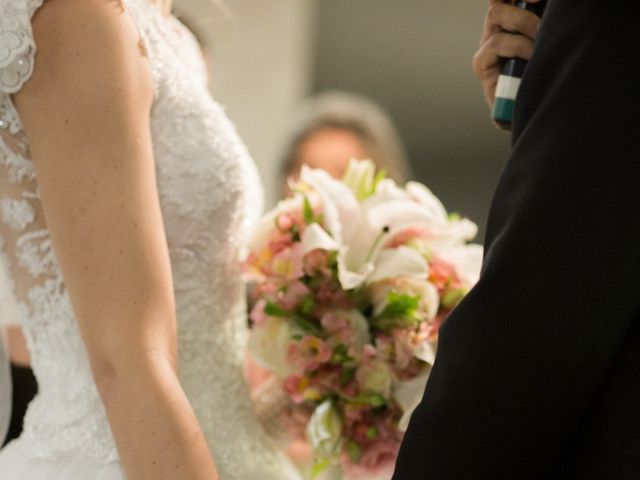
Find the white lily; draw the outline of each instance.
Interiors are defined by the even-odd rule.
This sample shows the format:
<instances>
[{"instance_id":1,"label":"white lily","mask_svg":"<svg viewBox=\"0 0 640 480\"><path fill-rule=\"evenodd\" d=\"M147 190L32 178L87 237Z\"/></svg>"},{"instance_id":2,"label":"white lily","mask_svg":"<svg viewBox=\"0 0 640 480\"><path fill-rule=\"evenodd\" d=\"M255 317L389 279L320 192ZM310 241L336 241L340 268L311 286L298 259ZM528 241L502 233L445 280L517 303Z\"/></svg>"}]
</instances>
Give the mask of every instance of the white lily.
<instances>
[{"instance_id":1,"label":"white lily","mask_svg":"<svg viewBox=\"0 0 640 480\"><path fill-rule=\"evenodd\" d=\"M419 404L423 396L431 368L430 366L425 366L422 372L415 378L407 381L397 381L394 386L393 391L393 396L403 413L398 425L399 430L406 431L412 414Z\"/></svg>"},{"instance_id":2,"label":"white lily","mask_svg":"<svg viewBox=\"0 0 640 480\"><path fill-rule=\"evenodd\" d=\"M391 181L382 181L371 195L360 202L349 186L330 177L326 172L303 167L300 178L318 193L323 206L325 226L330 236L335 242L332 249L338 252L338 274L342 287L347 290L355 288L373 279L378 280L400 276L425 276L428 272L427 262L422 256L408 248L396 249L383 249L385 240L407 225L426 223L432 221L432 214L411 198ZM314 242L320 242L321 235L317 232L311 232ZM328 243L325 237L321 243Z\"/></svg>"},{"instance_id":3,"label":"white lily","mask_svg":"<svg viewBox=\"0 0 640 480\"><path fill-rule=\"evenodd\" d=\"M332 460L336 459L339 454L342 443L342 421L331 400L326 400L316 408L313 413L306 428L306 435L317 459L322 460L327 459Z\"/></svg>"},{"instance_id":4,"label":"white lily","mask_svg":"<svg viewBox=\"0 0 640 480\"><path fill-rule=\"evenodd\" d=\"M408 196L429 211L432 217L432 222L438 224L446 224L448 219L447 211L441 201L423 184L416 182L408 182L405 187L405 190Z\"/></svg>"},{"instance_id":5,"label":"white lily","mask_svg":"<svg viewBox=\"0 0 640 480\"><path fill-rule=\"evenodd\" d=\"M396 278L401 271L402 277L414 277L418 279L423 279L427 277L428 273L428 266L423 257L419 252L411 248L403 246L397 248L380 250L375 261L375 267L367 279L367 283L371 283L391 278Z\"/></svg>"},{"instance_id":6,"label":"white lily","mask_svg":"<svg viewBox=\"0 0 640 480\"><path fill-rule=\"evenodd\" d=\"M476 244L454 246L444 249L438 254L439 258L455 266L456 271L463 281L468 285L475 285L479 279L483 257L483 246Z\"/></svg>"},{"instance_id":7,"label":"white lily","mask_svg":"<svg viewBox=\"0 0 640 480\"><path fill-rule=\"evenodd\" d=\"M375 164L370 160L363 160L359 161L352 159L349 163L343 178L343 182L352 190L357 199L361 201L373 193L375 186Z\"/></svg>"},{"instance_id":8,"label":"white lily","mask_svg":"<svg viewBox=\"0 0 640 480\"><path fill-rule=\"evenodd\" d=\"M330 251L336 251L340 249L340 244L333 239L319 224L313 223L306 228L301 238L303 249L303 253L306 254L316 249L320 249Z\"/></svg>"}]
</instances>

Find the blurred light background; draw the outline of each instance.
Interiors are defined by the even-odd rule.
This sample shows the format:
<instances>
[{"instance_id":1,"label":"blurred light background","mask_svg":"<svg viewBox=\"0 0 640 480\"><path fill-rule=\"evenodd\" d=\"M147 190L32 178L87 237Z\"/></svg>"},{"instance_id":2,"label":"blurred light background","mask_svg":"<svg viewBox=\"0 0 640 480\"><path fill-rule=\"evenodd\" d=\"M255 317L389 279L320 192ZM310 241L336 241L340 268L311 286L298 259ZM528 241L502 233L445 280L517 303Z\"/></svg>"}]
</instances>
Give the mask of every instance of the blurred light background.
<instances>
[{"instance_id":1,"label":"blurred light background","mask_svg":"<svg viewBox=\"0 0 640 480\"><path fill-rule=\"evenodd\" d=\"M508 156L510 136L495 129L489 120L480 85L471 72L471 57L477 48L487 2L455 0L227 0L213 9L211 0L177 0L177 11L203 40L210 66L214 96L224 105L255 158L265 182L268 204L273 204L279 197L278 162L293 107L304 96L331 88L361 93L373 99L389 112L404 140L416 179L427 184L449 209L477 221L481 229L478 241L482 242L489 204L502 167Z\"/></svg>"}]
</instances>

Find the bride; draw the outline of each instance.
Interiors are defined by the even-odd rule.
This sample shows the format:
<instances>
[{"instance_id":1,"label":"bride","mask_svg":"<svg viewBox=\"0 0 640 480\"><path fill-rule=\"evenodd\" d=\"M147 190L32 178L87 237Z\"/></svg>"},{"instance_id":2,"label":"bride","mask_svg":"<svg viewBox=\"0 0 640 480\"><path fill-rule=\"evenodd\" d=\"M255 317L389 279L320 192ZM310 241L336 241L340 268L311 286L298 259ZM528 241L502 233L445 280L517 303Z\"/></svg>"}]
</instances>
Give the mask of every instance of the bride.
<instances>
[{"instance_id":1,"label":"bride","mask_svg":"<svg viewBox=\"0 0 640 480\"><path fill-rule=\"evenodd\" d=\"M24 434L0 452L0 475L3 480L75 479L189 479L289 480L299 476L278 449L271 446L253 414L242 373L245 332L244 292L238 258L248 224L260 211L261 188L251 159L221 107L209 95L205 70L194 37L169 12L170 5L161 0L0 0L0 282L6 282L28 340L40 392L26 414Z\"/></svg>"}]
</instances>

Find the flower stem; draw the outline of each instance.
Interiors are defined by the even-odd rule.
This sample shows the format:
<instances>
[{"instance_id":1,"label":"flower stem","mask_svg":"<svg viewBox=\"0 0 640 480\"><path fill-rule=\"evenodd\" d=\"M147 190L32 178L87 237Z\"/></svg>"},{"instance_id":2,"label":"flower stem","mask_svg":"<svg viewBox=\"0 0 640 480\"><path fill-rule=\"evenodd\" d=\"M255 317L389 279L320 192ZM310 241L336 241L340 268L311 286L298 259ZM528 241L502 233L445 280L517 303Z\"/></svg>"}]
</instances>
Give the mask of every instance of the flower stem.
<instances>
[{"instance_id":1,"label":"flower stem","mask_svg":"<svg viewBox=\"0 0 640 480\"><path fill-rule=\"evenodd\" d=\"M390 230L388 226L385 226L376 238L373 243L365 259L365 264L371 261L375 251L376 251L385 235L389 233Z\"/></svg>"}]
</instances>

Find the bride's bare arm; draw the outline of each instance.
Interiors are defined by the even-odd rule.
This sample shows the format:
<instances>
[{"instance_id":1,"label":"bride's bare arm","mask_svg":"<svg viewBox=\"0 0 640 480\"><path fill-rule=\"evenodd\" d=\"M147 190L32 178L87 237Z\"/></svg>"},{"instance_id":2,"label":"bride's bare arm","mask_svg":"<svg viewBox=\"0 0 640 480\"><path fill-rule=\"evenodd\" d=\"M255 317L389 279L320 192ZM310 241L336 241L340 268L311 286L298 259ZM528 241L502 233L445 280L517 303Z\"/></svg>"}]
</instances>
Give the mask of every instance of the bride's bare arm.
<instances>
[{"instance_id":1,"label":"bride's bare arm","mask_svg":"<svg viewBox=\"0 0 640 480\"><path fill-rule=\"evenodd\" d=\"M217 479L215 468L196 417L178 381L176 370L176 321L170 264L157 192L149 122L152 99L152 82L145 52L131 19L116 0L49 0L34 17L34 30L38 51L33 77L15 99L27 135L35 165L45 218L85 342L95 379L103 400L118 449L128 479Z\"/></svg>"}]
</instances>

